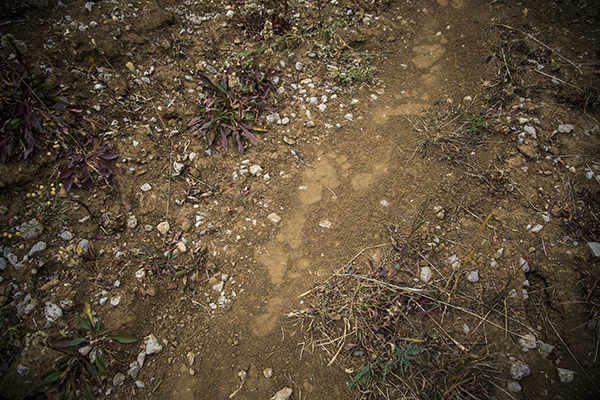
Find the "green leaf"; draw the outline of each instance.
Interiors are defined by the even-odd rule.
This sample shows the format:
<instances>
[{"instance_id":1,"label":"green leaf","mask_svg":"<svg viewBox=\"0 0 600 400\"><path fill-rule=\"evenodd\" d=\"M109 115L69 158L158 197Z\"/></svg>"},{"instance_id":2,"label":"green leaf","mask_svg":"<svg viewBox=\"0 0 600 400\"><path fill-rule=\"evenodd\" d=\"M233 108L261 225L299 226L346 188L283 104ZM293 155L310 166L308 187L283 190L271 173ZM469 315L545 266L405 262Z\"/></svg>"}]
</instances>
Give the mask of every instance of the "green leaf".
<instances>
[{"instance_id":1,"label":"green leaf","mask_svg":"<svg viewBox=\"0 0 600 400\"><path fill-rule=\"evenodd\" d=\"M97 365L101 371L106 371L107 369L107 367L105 361L100 353L99 349L97 352L96 350L95 360Z\"/></svg>"},{"instance_id":2,"label":"green leaf","mask_svg":"<svg viewBox=\"0 0 600 400\"><path fill-rule=\"evenodd\" d=\"M78 316L77 319L78 324L84 329L89 331L92 332L92 328L90 322Z\"/></svg>"},{"instance_id":3,"label":"green leaf","mask_svg":"<svg viewBox=\"0 0 600 400\"><path fill-rule=\"evenodd\" d=\"M84 382L84 389L83 387L84 396L86 400L95 400L96 398L88 382Z\"/></svg>"},{"instance_id":4,"label":"green leaf","mask_svg":"<svg viewBox=\"0 0 600 400\"><path fill-rule=\"evenodd\" d=\"M85 338L76 338L70 343L69 347L72 346L76 346L87 341L87 339Z\"/></svg>"},{"instance_id":5,"label":"green leaf","mask_svg":"<svg viewBox=\"0 0 600 400\"><path fill-rule=\"evenodd\" d=\"M116 335L107 335L106 337L110 339L112 339L120 343L125 344L132 343L138 340L134 338L126 335L118 334L114 334Z\"/></svg>"},{"instance_id":6,"label":"green leaf","mask_svg":"<svg viewBox=\"0 0 600 400\"><path fill-rule=\"evenodd\" d=\"M53 371L45 376L42 382L43 384L47 385L57 381L66 373L62 371Z\"/></svg>"},{"instance_id":7,"label":"green leaf","mask_svg":"<svg viewBox=\"0 0 600 400\"><path fill-rule=\"evenodd\" d=\"M94 332L97 333L99 332L100 328L99 320L98 322L97 320L94 326Z\"/></svg>"},{"instance_id":8,"label":"green leaf","mask_svg":"<svg viewBox=\"0 0 600 400\"><path fill-rule=\"evenodd\" d=\"M98 376L98 372L96 368L95 368L86 358L84 362L87 370L92 376L96 377Z\"/></svg>"},{"instance_id":9,"label":"green leaf","mask_svg":"<svg viewBox=\"0 0 600 400\"><path fill-rule=\"evenodd\" d=\"M18 128L21 125L22 121L20 118L13 118L10 122L8 126L9 131L10 130L14 130Z\"/></svg>"},{"instance_id":10,"label":"green leaf","mask_svg":"<svg viewBox=\"0 0 600 400\"><path fill-rule=\"evenodd\" d=\"M50 342L50 345L55 348L66 348L70 347L73 340L70 338L59 338L61 339L57 339Z\"/></svg>"}]
</instances>

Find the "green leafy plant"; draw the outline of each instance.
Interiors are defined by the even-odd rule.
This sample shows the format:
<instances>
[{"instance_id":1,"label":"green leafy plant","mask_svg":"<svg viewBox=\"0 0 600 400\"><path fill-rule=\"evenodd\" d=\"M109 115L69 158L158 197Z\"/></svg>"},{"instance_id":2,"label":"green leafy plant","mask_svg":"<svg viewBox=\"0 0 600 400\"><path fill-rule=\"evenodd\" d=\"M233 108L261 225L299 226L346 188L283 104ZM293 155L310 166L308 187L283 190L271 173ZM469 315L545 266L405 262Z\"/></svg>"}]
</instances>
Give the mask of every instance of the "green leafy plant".
<instances>
[{"instance_id":1,"label":"green leafy plant","mask_svg":"<svg viewBox=\"0 0 600 400\"><path fill-rule=\"evenodd\" d=\"M0 339L4 342L11 343L18 339L20 339L23 334L27 333L29 330L18 322L16 323L11 320L7 315L10 305L6 305L0 309Z\"/></svg>"},{"instance_id":2,"label":"green leafy plant","mask_svg":"<svg viewBox=\"0 0 600 400\"><path fill-rule=\"evenodd\" d=\"M3 46L12 46L16 53L17 67L10 67L0 70L0 162L4 163L8 160L18 161L22 159L28 159L36 148L42 149L54 155L53 141L59 140L68 133L68 125L62 115L65 110L81 110L85 106L71 104L63 94L65 89L56 83L51 82L47 77L33 73L22 57L19 44L12 35L4 35L2 39Z\"/></svg>"},{"instance_id":3,"label":"green leafy plant","mask_svg":"<svg viewBox=\"0 0 600 400\"><path fill-rule=\"evenodd\" d=\"M45 374L42 382L46 385L51 385L50 393L61 393L61 399L68 399L75 390L82 390L85 400L91 400L96 399L92 389L93 385L102 386L102 372L108 371L108 366L104 356L110 354L104 346L112 340L122 344L134 343L136 339L127 335L117 334L107 334L107 330L101 332L99 322L94 320L89 303L85 302L84 311L85 317L77 317L78 324L85 332L84 336L79 336L75 330L70 338L66 336L54 339L49 342L49 347L62 355L50 371Z\"/></svg>"},{"instance_id":4,"label":"green leafy plant","mask_svg":"<svg viewBox=\"0 0 600 400\"><path fill-rule=\"evenodd\" d=\"M227 150L229 136L233 137L241 155L244 151L243 136L256 145L257 143L254 133L265 130L253 126L261 113L274 110L267 108L267 97L272 93L274 86L271 80L275 73L271 70L264 71L256 64L250 73L244 71L234 72L233 65L229 67L228 71L223 73L220 80L213 82L205 74L199 74L206 97L200 100L200 115L192 119L189 124L193 133L203 138L208 146L212 145L216 137L220 137L223 148Z\"/></svg>"},{"instance_id":5,"label":"green leafy plant","mask_svg":"<svg viewBox=\"0 0 600 400\"><path fill-rule=\"evenodd\" d=\"M369 364L357 370L352 380L349 384L349 389L352 390L359 385L369 386L369 385L374 374L373 366Z\"/></svg>"},{"instance_id":6,"label":"green leafy plant","mask_svg":"<svg viewBox=\"0 0 600 400\"><path fill-rule=\"evenodd\" d=\"M106 180L109 176L113 169L106 161L116 158L118 154L107 151L109 147L105 145L94 149L91 146L93 139L90 135L84 144L76 140L74 149L68 150L61 155L66 161L59 166L55 174L59 182L63 184L66 192L70 190L73 184L79 187L84 186L90 190L93 188L93 179L90 170L95 172Z\"/></svg>"},{"instance_id":7,"label":"green leafy plant","mask_svg":"<svg viewBox=\"0 0 600 400\"><path fill-rule=\"evenodd\" d=\"M169 250L163 253L162 253L156 249L150 249L146 247L143 250L145 254L141 258L150 262L153 269L156 271L158 278L161 278L161 271L174 276L179 276L178 273L180 273L177 268L174 264L173 261L177 258L177 254L172 252L172 250Z\"/></svg>"},{"instance_id":8,"label":"green leafy plant","mask_svg":"<svg viewBox=\"0 0 600 400\"><path fill-rule=\"evenodd\" d=\"M383 380L385 382L387 374L395 370L399 369L402 374L406 373L412 366L411 362L417 359L415 358L423 349L411 342L407 344L399 346L391 343L393 349L388 360L382 368Z\"/></svg>"}]
</instances>

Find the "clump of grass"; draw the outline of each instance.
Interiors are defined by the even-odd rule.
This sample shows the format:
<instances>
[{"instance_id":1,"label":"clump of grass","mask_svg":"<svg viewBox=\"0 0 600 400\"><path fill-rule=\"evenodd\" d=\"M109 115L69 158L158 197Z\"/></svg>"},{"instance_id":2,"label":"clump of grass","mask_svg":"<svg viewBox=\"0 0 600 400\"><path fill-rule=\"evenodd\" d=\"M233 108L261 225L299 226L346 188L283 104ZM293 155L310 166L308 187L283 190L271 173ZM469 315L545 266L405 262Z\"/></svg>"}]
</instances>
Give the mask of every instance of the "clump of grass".
<instances>
[{"instance_id":1,"label":"clump of grass","mask_svg":"<svg viewBox=\"0 0 600 400\"><path fill-rule=\"evenodd\" d=\"M58 141L62 142L68 133L68 125L63 117L63 112L70 110L81 110L84 106L71 104L64 95L64 88L42 75L33 73L21 54L24 46L11 35L2 36L3 47L12 47L16 54L16 66L0 69L0 162L4 163L8 160L17 161L23 159L27 160L36 149L41 149L53 155L55 151L54 143Z\"/></svg>"},{"instance_id":2,"label":"clump of grass","mask_svg":"<svg viewBox=\"0 0 600 400\"><path fill-rule=\"evenodd\" d=\"M485 143L489 132L487 120L487 112L484 108L478 112L470 112L470 106L465 107L461 105L455 106L450 102L442 99L433 103L432 107L425 111L425 115L418 118L415 122L411 121L414 130L418 138L418 145L424 149L439 148L448 155L455 155L461 152L476 149Z\"/></svg>"},{"instance_id":3,"label":"clump of grass","mask_svg":"<svg viewBox=\"0 0 600 400\"><path fill-rule=\"evenodd\" d=\"M369 83L373 81L376 69L373 65L372 66L375 55L367 52L360 53L346 52L341 58L340 66L335 70L330 73L332 79L344 84Z\"/></svg>"},{"instance_id":4,"label":"clump of grass","mask_svg":"<svg viewBox=\"0 0 600 400\"><path fill-rule=\"evenodd\" d=\"M109 365L105 357L114 355L105 348L109 342L114 341L123 344L134 343L136 339L127 335L117 334L110 334L106 331L101 331L99 322L93 318L89 303L85 302L84 317L77 317L78 326L83 329L84 335L80 337L75 330L71 336L64 336L50 340L48 344L51 349L61 354L55 365L44 375L42 383L51 387L48 393L59 393L63 399L67 399L78 390L81 390L86 400L92 400L96 399L93 386L101 387L103 379L102 373L108 371Z\"/></svg>"},{"instance_id":5,"label":"clump of grass","mask_svg":"<svg viewBox=\"0 0 600 400\"><path fill-rule=\"evenodd\" d=\"M352 375L348 385L350 390L359 390L362 396L382 396L392 398L446 399L451 398L481 398L487 395L494 370L491 364L488 348L480 345L480 340L465 332L465 336L458 339L450 335L444 325L444 318L455 321L455 316L448 316L458 309L466 316L474 315L473 309L481 310L483 302L462 294L461 274L453 274L447 279L436 269L441 278L425 283L415 279L419 261L424 258L423 241L428 240L416 234L429 219L426 212L430 201L425 199L406 235L402 237L397 226L391 226L392 250L377 263L368 258L359 264L350 263L303 296L312 295L304 302L309 306L303 310L292 312L288 316L309 329L313 345L320 347L329 354L331 364L337 360ZM451 302L460 302L460 306L454 306Z\"/></svg>"},{"instance_id":6,"label":"clump of grass","mask_svg":"<svg viewBox=\"0 0 600 400\"><path fill-rule=\"evenodd\" d=\"M236 143L240 155L244 152L244 137L256 146L257 142L254 133L266 131L255 126L260 115L274 110L268 108L267 101L268 96L273 92L274 85L271 79L276 73L272 70L266 70L255 64L250 71L244 70L235 71L232 65L221 75L220 79L214 82L206 75L199 73L205 97L199 101L199 115L192 119L188 124L194 134L203 138L208 147L219 137L224 150L228 150L228 138L232 137Z\"/></svg>"},{"instance_id":7,"label":"clump of grass","mask_svg":"<svg viewBox=\"0 0 600 400\"><path fill-rule=\"evenodd\" d=\"M60 188L64 187L61 183L58 187L52 182L49 186L39 185L36 190L26 194L26 197L34 200L35 204L34 209L38 220L45 222L54 221L58 226L62 226L66 221L66 213L68 209L66 205L66 201L60 199Z\"/></svg>"}]
</instances>

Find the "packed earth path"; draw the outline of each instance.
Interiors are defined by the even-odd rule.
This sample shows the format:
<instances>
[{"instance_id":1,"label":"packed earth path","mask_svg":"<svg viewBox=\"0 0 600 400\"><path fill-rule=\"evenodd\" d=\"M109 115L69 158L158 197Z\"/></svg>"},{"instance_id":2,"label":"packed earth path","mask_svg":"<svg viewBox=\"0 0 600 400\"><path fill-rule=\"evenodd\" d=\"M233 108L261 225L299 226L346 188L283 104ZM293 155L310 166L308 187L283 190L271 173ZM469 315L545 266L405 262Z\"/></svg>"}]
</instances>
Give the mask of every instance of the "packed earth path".
<instances>
[{"instance_id":1,"label":"packed earth path","mask_svg":"<svg viewBox=\"0 0 600 400\"><path fill-rule=\"evenodd\" d=\"M9 111L8 77L21 56L33 71L63 85L67 99L83 108L63 113L69 139L54 142L55 153L38 147L26 160L10 159L0 165L0 361L0 394L8 399L59 398L61 376L61 355L93 367L74 373L73 398L124 399L393 399L397 398L590 399L600 396L598 348L600 341L600 166L599 3L578 1L443 0L337 1L217 1L131 0L79 1L25 0L1 4L2 113ZM213 93L207 79L235 92L237 67L271 80L267 102L249 134L240 129L243 155L234 136L208 144L192 123ZM88 138L112 169L105 173L89 160L90 186L67 185L64 162L71 139L83 144ZM3 116L2 139L13 124Z\"/></svg>"}]
</instances>

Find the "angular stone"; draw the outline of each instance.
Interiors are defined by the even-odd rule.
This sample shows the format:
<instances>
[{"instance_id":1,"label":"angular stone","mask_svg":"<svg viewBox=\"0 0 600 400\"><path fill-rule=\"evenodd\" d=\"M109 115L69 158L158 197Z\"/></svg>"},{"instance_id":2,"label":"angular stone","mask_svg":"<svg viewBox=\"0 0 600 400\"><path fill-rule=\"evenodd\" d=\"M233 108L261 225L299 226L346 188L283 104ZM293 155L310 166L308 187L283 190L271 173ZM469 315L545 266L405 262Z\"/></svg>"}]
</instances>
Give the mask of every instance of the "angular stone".
<instances>
[{"instance_id":1,"label":"angular stone","mask_svg":"<svg viewBox=\"0 0 600 400\"><path fill-rule=\"evenodd\" d=\"M159 353L163 349L162 345L159 344L158 340L155 335L151 334L145 338L146 349L146 355L149 355Z\"/></svg>"},{"instance_id":2,"label":"angular stone","mask_svg":"<svg viewBox=\"0 0 600 400\"><path fill-rule=\"evenodd\" d=\"M590 250L593 257L596 258L600 257L600 243L596 242L588 242L587 245Z\"/></svg>"},{"instance_id":3,"label":"angular stone","mask_svg":"<svg viewBox=\"0 0 600 400\"><path fill-rule=\"evenodd\" d=\"M433 275L431 268L427 266L425 266L421 268L419 276L421 281L425 283L428 283L432 277Z\"/></svg>"},{"instance_id":4,"label":"angular stone","mask_svg":"<svg viewBox=\"0 0 600 400\"><path fill-rule=\"evenodd\" d=\"M272 213L268 215L267 218L269 220L274 224L278 224L281 220L281 217L279 216L275 213Z\"/></svg>"},{"instance_id":5,"label":"angular stone","mask_svg":"<svg viewBox=\"0 0 600 400\"><path fill-rule=\"evenodd\" d=\"M169 231L170 227L169 223L165 221L160 223L157 226L158 231L163 235L164 235Z\"/></svg>"},{"instance_id":6,"label":"angular stone","mask_svg":"<svg viewBox=\"0 0 600 400\"><path fill-rule=\"evenodd\" d=\"M561 383L568 383L573 381L574 377L574 373L573 371L561 368L557 368L557 372Z\"/></svg>"},{"instance_id":7,"label":"angular stone","mask_svg":"<svg viewBox=\"0 0 600 400\"><path fill-rule=\"evenodd\" d=\"M35 253L45 250L47 247L46 243L41 241L37 243L30 249L30 250L28 254L30 256Z\"/></svg>"},{"instance_id":8,"label":"angular stone","mask_svg":"<svg viewBox=\"0 0 600 400\"><path fill-rule=\"evenodd\" d=\"M129 229L133 229L137 227L138 221L136 216L132 214L127 217L127 223L126 221L127 226Z\"/></svg>"}]
</instances>

